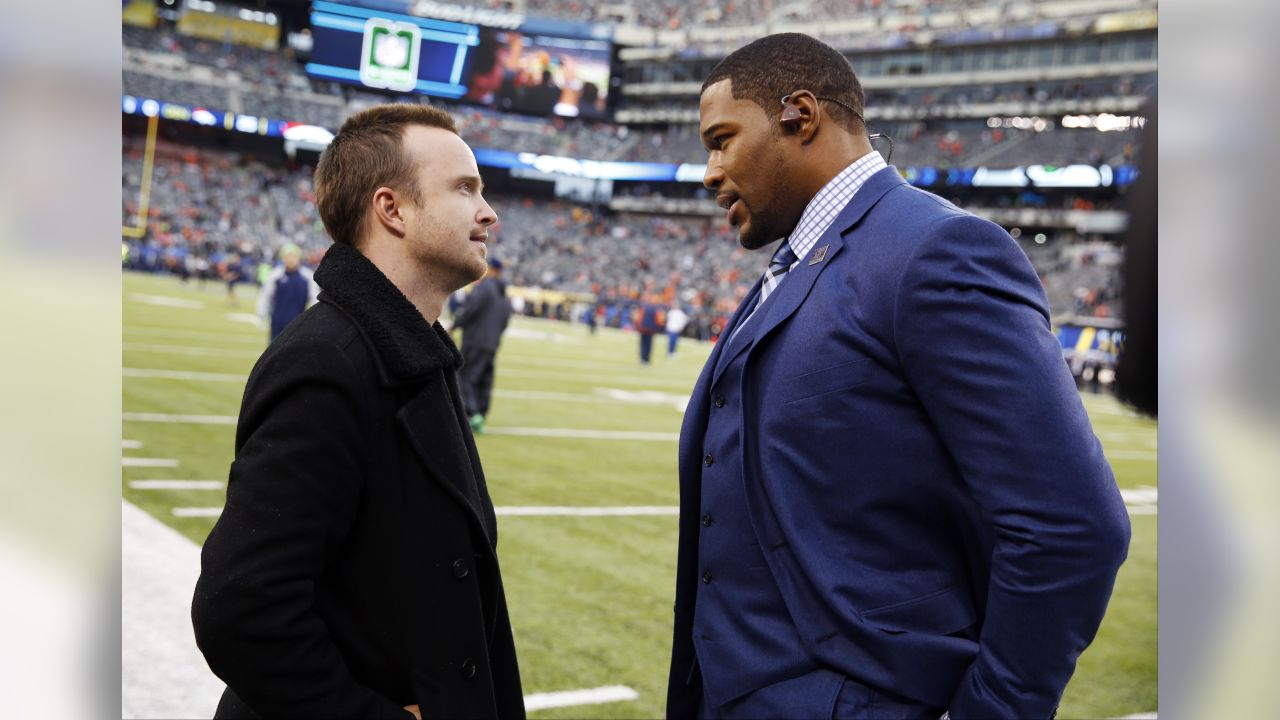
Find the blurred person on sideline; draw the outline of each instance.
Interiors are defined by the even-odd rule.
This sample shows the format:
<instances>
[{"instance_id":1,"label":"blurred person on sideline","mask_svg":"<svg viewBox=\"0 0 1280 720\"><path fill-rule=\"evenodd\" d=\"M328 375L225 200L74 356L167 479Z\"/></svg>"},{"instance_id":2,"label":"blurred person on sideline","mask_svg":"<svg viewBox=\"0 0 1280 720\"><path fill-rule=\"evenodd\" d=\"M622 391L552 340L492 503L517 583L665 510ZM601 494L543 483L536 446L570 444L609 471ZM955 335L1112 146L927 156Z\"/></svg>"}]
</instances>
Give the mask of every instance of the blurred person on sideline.
<instances>
[{"instance_id":1,"label":"blurred person on sideline","mask_svg":"<svg viewBox=\"0 0 1280 720\"><path fill-rule=\"evenodd\" d=\"M463 364L459 372L462 399L472 430L477 433L483 433L485 420L489 411L494 379L495 362L502 335L508 325L512 310L506 294L506 285L502 278L503 263L496 257L488 258L488 274L477 283L458 310L454 318L453 328L463 330L461 349Z\"/></svg>"},{"instance_id":2,"label":"blurred person on sideline","mask_svg":"<svg viewBox=\"0 0 1280 720\"><path fill-rule=\"evenodd\" d=\"M274 341L286 326L316 302L319 291L311 270L301 265L302 250L294 243L286 243L279 252L281 264L268 272L262 282L257 303L257 313L270 327L270 341Z\"/></svg>"},{"instance_id":3,"label":"blurred person on sideline","mask_svg":"<svg viewBox=\"0 0 1280 720\"><path fill-rule=\"evenodd\" d=\"M236 292L236 285L247 280L247 277L241 257L237 252L233 252L228 256L222 276L227 285L227 298L229 306L238 307L238 298Z\"/></svg>"},{"instance_id":4,"label":"blurred person on sideline","mask_svg":"<svg viewBox=\"0 0 1280 720\"><path fill-rule=\"evenodd\" d=\"M665 328L664 312L662 307L650 293L646 293L635 313L635 327L639 337L639 347L640 361L642 365L649 365L651 359L654 335L664 332Z\"/></svg>"},{"instance_id":5,"label":"blurred person on sideline","mask_svg":"<svg viewBox=\"0 0 1280 720\"><path fill-rule=\"evenodd\" d=\"M224 510L205 543L191 612L197 642L210 667L228 686L216 711L217 718L397 718L450 717L523 718L523 695L496 551L496 517L455 378L462 357L437 320L449 293L485 275L488 230L497 218L483 196L475 158L447 113L427 105L377 105L349 117L320 159L315 173L316 206L333 243L314 274L322 290L318 304L293 323L266 350L247 380Z\"/></svg>"},{"instance_id":6,"label":"blurred person on sideline","mask_svg":"<svg viewBox=\"0 0 1280 720\"><path fill-rule=\"evenodd\" d=\"M705 179L748 251L780 242L764 275L739 306L709 357L684 416L679 453L681 505L674 633L666 717L1049 718L1105 611L1131 533L1126 508L1049 325L1046 295L1026 255L1004 230L910 185L871 148L862 116L864 93L846 57L809 36L788 33L761 38L727 56L703 82L699 130L709 154Z\"/></svg>"},{"instance_id":7,"label":"blurred person on sideline","mask_svg":"<svg viewBox=\"0 0 1280 720\"><path fill-rule=\"evenodd\" d=\"M665 328L668 338L668 358L675 357L677 346L681 334L689 322L689 316L676 302L672 306L666 317Z\"/></svg>"}]
</instances>

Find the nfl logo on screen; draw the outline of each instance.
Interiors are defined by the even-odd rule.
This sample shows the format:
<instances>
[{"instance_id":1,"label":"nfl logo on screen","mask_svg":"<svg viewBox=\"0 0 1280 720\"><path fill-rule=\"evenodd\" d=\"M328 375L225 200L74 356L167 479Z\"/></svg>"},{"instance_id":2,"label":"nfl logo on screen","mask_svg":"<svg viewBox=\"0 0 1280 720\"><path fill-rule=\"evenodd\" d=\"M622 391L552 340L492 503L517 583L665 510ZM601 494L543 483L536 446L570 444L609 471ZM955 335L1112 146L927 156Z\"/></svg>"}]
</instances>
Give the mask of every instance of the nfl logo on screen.
<instances>
[{"instance_id":1,"label":"nfl logo on screen","mask_svg":"<svg viewBox=\"0 0 1280 720\"><path fill-rule=\"evenodd\" d=\"M367 86L405 92L413 91L417 86L421 31L416 24L400 23L380 18L370 18L365 22L360 72L361 82Z\"/></svg>"}]
</instances>

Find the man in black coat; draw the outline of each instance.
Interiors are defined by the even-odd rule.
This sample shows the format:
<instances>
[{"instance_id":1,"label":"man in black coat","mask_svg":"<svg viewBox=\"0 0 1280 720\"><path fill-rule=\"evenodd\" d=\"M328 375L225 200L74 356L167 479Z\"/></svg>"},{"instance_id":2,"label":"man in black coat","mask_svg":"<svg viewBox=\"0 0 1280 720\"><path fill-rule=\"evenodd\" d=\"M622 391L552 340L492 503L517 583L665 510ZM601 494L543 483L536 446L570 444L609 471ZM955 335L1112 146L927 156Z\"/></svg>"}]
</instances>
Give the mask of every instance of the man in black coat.
<instances>
[{"instance_id":1,"label":"man in black coat","mask_svg":"<svg viewBox=\"0 0 1280 720\"><path fill-rule=\"evenodd\" d=\"M212 670L229 685L215 714L220 718L523 718L523 696L496 552L495 514L455 380L461 357L437 319L448 295L485 274L487 230L497 217L484 199L476 162L447 113L425 105L376 106L348 118L316 169L317 208L334 243L314 274L322 290L318 304L289 326L260 358L245 387L224 511L206 542L192 609L196 639Z\"/></svg>"},{"instance_id":2,"label":"man in black coat","mask_svg":"<svg viewBox=\"0 0 1280 720\"><path fill-rule=\"evenodd\" d=\"M464 363L459 373L464 405L474 432L483 432L484 422L489 410L494 378L495 359L502 335L508 325L511 309L502 275L502 262L496 258L489 258L489 274L477 284L459 310L454 321L454 327L463 329L462 352Z\"/></svg>"}]
</instances>

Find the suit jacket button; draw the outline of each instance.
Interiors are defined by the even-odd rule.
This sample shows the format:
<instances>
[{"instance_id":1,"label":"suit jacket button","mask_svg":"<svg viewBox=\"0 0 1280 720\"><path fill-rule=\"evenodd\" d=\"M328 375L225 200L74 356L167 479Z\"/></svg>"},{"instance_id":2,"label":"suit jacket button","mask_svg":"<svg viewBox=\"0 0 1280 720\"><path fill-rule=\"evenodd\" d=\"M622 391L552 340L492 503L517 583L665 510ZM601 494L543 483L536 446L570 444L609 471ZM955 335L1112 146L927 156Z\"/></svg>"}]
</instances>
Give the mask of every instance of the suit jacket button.
<instances>
[{"instance_id":1,"label":"suit jacket button","mask_svg":"<svg viewBox=\"0 0 1280 720\"><path fill-rule=\"evenodd\" d=\"M473 678L476 675L477 667L474 661L470 657L463 660L460 669L464 678L469 679Z\"/></svg>"},{"instance_id":2,"label":"suit jacket button","mask_svg":"<svg viewBox=\"0 0 1280 720\"><path fill-rule=\"evenodd\" d=\"M705 584L710 584L712 580L712 575L710 571L705 571L702 577L702 582Z\"/></svg>"},{"instance_id":3,"label":"suit jacket button","mask_svg":"<svg viewBox=\"0 0 1280 720\"><path fill-rule=\"evenodd\" d=\"M704 465L708 467L712 466L714 463L714 458L711 453L707 453L704 458Z\"/></svg>"},{"instance_id":4,"label":"suit jacket button","mask_svg":"<svg viewBox=\"0 0 1280 720\"><path fill-rule=\"evenodd\" d=\"M466 578L469 574L469 569L463 559L456 559L452 565L452 571L454 576L459 579Z\"/></svg>"},{"instance_id":5,"label":"suit jacket button","mask_svg":"<svg viewBox=\"0 0 1280 720\"><path fill-rule=\"evenodd\" d=\"M701 519L703 527L710 527L713 523L713 519L712 515L708 513L703 515Z\"/></svg>"},{"instance_id":6,"label":"suit jacket button","mask_svg":"<svg viewBox=\"0 0 1280 720\"><path fill-rule=\"evenodd\" d=\"M714 404L716 408L723 408L725 404L725 398L721 395L717 394L714 399Z\"/></svg>"}]
</instances>

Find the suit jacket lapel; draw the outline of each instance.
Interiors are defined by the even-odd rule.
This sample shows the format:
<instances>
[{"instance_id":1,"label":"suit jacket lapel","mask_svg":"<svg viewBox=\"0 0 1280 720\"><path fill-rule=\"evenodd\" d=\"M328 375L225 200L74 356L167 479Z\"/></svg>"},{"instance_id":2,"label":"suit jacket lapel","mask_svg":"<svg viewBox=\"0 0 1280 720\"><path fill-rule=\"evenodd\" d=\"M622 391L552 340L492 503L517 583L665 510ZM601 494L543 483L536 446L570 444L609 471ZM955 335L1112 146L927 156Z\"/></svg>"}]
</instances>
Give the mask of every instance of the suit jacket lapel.
<instances>
[{"instance_id":1,"label":"suit jacket lapel","mask_svg":"<svg viewBox=\"0 0 1280 720\"><path fill-rule=\"evenodd\" d=\"M891 166L878 171L866 181L807 255L795 268L788 272L761 311L763 315L754 331L755 346L766 335L794 313L804 301L818 277L833 261L846 244L845 234L891 189L906 182L896 169Z\"/></svg>"},{"instance_id":2,"label":"suit jacket lapel","mask_svg":"<svg viewBox=\"0 0 1280 720\"><path fill-rule=\"evenodd\" d=\"M737 327L750 317L750 309L757 304L763 281L763 273L736 310L723 331L708 361L708 366L712 372L710 384L706 387L707 391L717 383L724 369L743 348L750 346L750 330L735 334Z\"/></svg>"}]
</instances>

